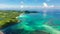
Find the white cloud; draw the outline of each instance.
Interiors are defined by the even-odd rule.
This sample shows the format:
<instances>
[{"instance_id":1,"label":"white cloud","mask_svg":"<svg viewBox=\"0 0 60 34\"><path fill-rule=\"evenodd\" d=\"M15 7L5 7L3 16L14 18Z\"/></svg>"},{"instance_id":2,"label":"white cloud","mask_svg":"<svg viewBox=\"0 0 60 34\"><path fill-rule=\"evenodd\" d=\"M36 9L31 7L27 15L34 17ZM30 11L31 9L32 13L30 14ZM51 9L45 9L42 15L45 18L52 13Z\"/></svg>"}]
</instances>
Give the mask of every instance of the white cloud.
<instances>
[{"instance_id":1,"label":"white cloud","mask_svg":"<svg viewBox=\"0 0 60 34\"><path fill-rule=\"evenodd\" d=\"M20 8L23 9L24 7L24 5L20 5Z\"/></svg>"},{"instance_id":2,"label":"white cloud","mask_svg":"<svg viewBox=\"0 0 60 34\"><path fill-rule=\"evenodd\" d=\"M55 6L53 5L49 6L53 8Z\"/></svg>"},{"instance_id":3,"label":"white cloud","mask_svg":"<svg viewBox=\"0 0 60 34\"><path fill-rule=\"evenodd\" d=\"M43 7L48 7L47 3L43 3Z\"/></svg>"},{"instance_id":4,"label":"white cloud","mask_svg":"<svg viewBox=\"0 0 60 34\"><path fill-rule=\"evenodd\" d=\"M42 8L54 8L56 6L52 5L48 5L48 4L44 2Z\"/></svg>"},{"instance_id":5,"label":"white cloud","mask_svg":"<svg viewBox=\"0 0 60 34\"><path fill-rule=\"evenodd\" d=\"M46 3L44 1L43 6L40 5L36 6L24 5L12 5L4 4L0 4L0 9L23 9L21 8L25 9L27 8L28 9L35 9L46 8L54 8L55 6L54 5L50 5L50 6ZM23 2L22 1L22 3L23 3Z\"/></svg>"}]
</instances>

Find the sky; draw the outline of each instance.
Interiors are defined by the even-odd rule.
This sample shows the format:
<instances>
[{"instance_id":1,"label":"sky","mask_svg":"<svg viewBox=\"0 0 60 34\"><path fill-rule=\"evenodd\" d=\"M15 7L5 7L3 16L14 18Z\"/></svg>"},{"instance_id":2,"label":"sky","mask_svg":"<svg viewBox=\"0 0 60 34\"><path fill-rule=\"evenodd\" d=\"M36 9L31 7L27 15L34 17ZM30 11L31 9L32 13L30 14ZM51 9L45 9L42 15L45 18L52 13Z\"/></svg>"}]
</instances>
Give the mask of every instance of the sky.
<instances>
[{"instance_id":1,"label":"sky","mask_svg":"<svg viewBox=\"0 0 60 34\"><path fill-rule=\"evenodd\" d=\"M48 6L46 5L50 6L54 5L52 6L60 6L60 0L0 0L0 9L8 9L6 8L11 9L17 9L21 7L22 8L24 8L24 6L31 6L29 7L34 6L36 7L39 6L37 7L42 6Z\"/></svg>"}]
</instances>

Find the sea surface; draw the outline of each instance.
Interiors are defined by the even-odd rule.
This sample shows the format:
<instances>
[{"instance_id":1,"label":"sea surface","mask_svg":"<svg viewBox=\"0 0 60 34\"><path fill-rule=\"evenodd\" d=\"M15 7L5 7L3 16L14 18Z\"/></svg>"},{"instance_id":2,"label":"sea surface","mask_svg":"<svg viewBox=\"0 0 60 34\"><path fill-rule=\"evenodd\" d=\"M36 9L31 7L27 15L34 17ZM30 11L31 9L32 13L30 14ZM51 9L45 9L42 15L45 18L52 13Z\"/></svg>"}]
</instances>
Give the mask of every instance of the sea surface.
<instances>
[{"instance_id":1,"label":"sea surface","mask_svg":"<svg viewBox=\"0 0 60 34\"><path fill-rule=\"evenodd\" d=\"M27 13L23 14L22 14L18 16L17 15L17 19L21 21L19 23L12 26L6 27L8 28L3 29L3 31L5 34L36 34L40 33L41 34L41 33L46 34L44 33L49 34L60 34L60 10L42 10L37 12L40 12L38 13L31 13L25 14ZM44 11L45 11L45 12L44 13ZM34 32L35 33L33 33L33 32Z\"/></svg>"}]
</instances>

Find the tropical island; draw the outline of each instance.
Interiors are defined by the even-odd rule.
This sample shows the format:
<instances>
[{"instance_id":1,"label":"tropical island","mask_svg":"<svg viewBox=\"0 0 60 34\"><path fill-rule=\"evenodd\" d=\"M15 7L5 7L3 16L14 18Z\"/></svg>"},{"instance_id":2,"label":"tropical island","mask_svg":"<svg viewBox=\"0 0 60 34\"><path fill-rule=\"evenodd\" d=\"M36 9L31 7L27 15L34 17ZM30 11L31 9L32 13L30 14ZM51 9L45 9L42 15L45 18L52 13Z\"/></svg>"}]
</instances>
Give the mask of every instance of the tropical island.
<instances>
[{"instance_id":1,"label":"tropical island","mask_svg":"<svg viewBox=\"0 0 60 34\"><path fill-rule=\"evenodd\" d=\"M19 21L19 20L15 18L20 15L22 13L39 13L35 11L23 11L11 10L0 10L0 29L5 28L11 25L12 23L12 25L18 23Z\"/></svg>"}]
</instances>

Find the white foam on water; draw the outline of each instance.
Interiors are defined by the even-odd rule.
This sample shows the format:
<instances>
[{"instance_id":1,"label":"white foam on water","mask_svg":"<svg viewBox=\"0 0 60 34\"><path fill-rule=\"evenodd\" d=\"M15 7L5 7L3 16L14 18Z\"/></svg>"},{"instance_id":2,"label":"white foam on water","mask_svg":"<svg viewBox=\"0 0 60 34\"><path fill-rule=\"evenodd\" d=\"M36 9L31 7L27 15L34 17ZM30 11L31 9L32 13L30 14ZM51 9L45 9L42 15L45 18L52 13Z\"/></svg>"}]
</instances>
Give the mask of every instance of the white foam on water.
<instances>
[{"instance_id":1,"label":"white foam on water","mask_svg":"<svg viewBox=\"0 0 60 34\"><path fill-rule=\"evenodd\" d=\"M44 26L46 30L47 30L52 34L60 34L60 31L57 30L52 27L47 25L43 25L43 28Z\"/></svg>"}]
</instances>

